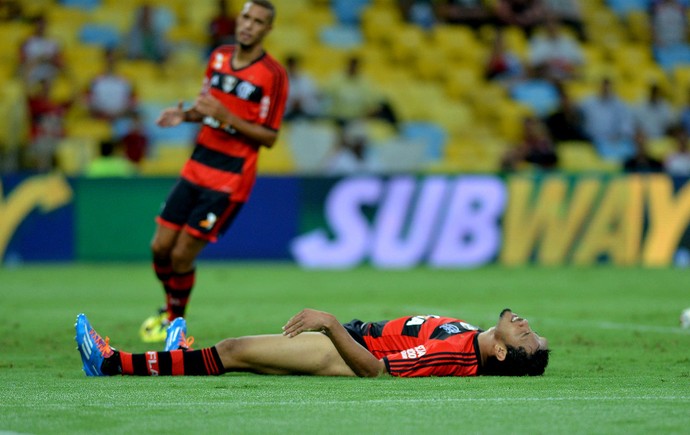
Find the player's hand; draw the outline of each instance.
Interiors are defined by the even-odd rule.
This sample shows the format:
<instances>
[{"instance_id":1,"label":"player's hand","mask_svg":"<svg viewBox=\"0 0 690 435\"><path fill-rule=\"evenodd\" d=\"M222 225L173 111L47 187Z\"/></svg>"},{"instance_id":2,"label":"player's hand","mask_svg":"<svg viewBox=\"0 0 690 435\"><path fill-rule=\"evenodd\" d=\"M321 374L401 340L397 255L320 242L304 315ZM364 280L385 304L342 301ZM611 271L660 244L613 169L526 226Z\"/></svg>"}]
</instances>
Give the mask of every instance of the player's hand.
<instances>
[{"instance_id":1,"label":"player's hand","mask_svg":"<svg viewBox=\"0 0 690 435\"><path fill-rule=\"evenodd\" d=\"M289 320L283 328L283 334L289 337L293 337L305 331L322 331L327 333L330 326L335 321L335 317L331 314L325 312L309 309L304 309Z\"/></svg>"},{"instance_id":2,"label":"player's hand","mask_svg":"<svg viewBox=\"0 0 690 435\"><path fill-rule=\"evenodd\" d=\"M184 121L183 101L179 101L178 106L169 108L163 110L156 121L156 125L163 127L172 127L176 126L180 124Z\"/></svg>"},{"instance_id":3,"label":"player's hand","mask_svg":"<svg viewBox=\"0 0 690 435\"><path fill-rule=\"evenodd\" d=\"M219 121L224 122L227 116L228 111L220 101L208 93L200 94L195 101L194 109L203 115L211 117Z\"/></svg>"}]
</instances>

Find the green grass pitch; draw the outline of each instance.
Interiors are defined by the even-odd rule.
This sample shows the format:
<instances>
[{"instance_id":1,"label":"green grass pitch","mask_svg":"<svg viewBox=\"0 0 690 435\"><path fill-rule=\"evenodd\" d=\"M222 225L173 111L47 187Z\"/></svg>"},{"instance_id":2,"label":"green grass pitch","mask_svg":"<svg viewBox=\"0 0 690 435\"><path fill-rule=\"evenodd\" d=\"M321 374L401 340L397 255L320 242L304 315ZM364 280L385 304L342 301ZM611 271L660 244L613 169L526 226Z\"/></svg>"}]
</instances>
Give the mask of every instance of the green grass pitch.
<instances>
[{"instance_id":1,"label":"green grass pitch","mask_svg":"<svg viewBox=\"0 0 690 435\"><path fill-rule=\"evenodd\" d=\"M134 377L86 378L74 343L74 319L79 312L86 312L97 331L110 336L112 345L135 353L159 347L139 342L138 326L163 300L149 264L45 265L0 269L0 433L192 433L320 434L521 433L680 434L690 432L690 331L679 328L679 313L690 304L690 282L687 269L589 268L512 268L490 267L471 270L442 270L378 271L366 267L348 271L307 271L285 264L200 263L196 286L187 317L196 348L210 346L226 336L279 332L285 321L304 306L330 311L342 319L379 320L407 314L454 315L485 329L493 325L502 308L509 307L530 320L532 327L549 339L553 355L545 376L533 378L479 378L369 379L263 376L247 374L228 374L218 377L142 378Z\"/></svg>"}]
</instances>

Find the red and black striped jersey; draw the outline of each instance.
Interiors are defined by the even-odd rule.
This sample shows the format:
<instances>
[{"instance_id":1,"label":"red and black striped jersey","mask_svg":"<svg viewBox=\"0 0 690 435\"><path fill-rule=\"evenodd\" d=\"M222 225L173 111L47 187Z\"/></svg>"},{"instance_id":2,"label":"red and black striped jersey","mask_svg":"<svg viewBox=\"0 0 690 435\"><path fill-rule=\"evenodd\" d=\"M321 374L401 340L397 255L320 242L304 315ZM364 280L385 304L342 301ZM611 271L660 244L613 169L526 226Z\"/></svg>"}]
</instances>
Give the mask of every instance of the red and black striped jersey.
<instances>
[{"instance_id":1,"label":"red and black striped jersey","mask_svg":"<svg viewBox=\"0 0 690 435\"><path fill-rule=\"evenodd\" d=\"M233 69L232 60L236 48L232 45L225 45L214 50L209 58L202 92L208 92L238 117L276 131L280 129L288 91L288 77L284 68L272 57L266 53L251 64L240 69ZM256 168L260 144L212 118L207 116L202 123L194 152L183 168L181 175L191 182L207 188L230 193L235 201L246 201L252 189L256 175Z\"/></svg>"},{"instance_id":2,"label":"red and black striped jersey","mask_svg":"<svg viewBox=\"0 0 690 435\"><path fill-rule=\"evenodd\" d=\"M383 360L389 373L394 376L407 377L436 376L476 376L481 359L477 339L480 329L461 320L452 318L435 316L413 316L382 322L362 324L361 330L366 347L376 357Z\"/></svg>"}]
</instances>

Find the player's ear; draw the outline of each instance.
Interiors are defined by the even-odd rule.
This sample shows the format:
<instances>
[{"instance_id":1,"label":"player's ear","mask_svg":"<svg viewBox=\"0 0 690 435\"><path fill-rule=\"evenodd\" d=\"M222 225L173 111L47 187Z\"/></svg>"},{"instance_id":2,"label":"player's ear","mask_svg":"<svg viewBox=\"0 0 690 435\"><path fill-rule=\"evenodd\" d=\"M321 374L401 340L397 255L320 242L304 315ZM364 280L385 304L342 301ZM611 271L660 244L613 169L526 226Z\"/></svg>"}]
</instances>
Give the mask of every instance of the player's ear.
<instances>
[{"instance_id":1,"label":"player's ear","mask_svg":"<svg viewBox=\"0 0 690 435\"><path fill-rule=\"evenodd\" d=\"M494 350L495 356L498 361L504 361L507 355L507 348L502 344L498 343L494 345Z\"/></svg>"}]
</instances>

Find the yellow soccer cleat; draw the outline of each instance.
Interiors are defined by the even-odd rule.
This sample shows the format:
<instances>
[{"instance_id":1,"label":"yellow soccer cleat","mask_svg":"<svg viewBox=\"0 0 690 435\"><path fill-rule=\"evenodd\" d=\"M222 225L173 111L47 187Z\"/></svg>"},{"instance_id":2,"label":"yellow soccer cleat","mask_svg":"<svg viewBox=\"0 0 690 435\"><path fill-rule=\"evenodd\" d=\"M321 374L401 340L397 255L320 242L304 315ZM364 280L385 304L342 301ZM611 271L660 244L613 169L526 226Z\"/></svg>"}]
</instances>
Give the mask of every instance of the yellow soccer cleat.
<instances>
[{"instance_id":1,"label":"yellow soccer cleat","mask_svg":"<svg viewBox=\"0 0 690 435\"><path fill-rule=\"evenodd\" d=\"M156 342L164 342L166 339L167 329L170 323L168 319L167 311L163 311L158 314L147 318L142 324L140 330L140 336L143 342L151 343Z\"/></svg>"}]
</instances>

